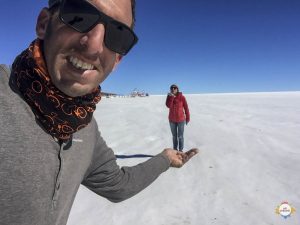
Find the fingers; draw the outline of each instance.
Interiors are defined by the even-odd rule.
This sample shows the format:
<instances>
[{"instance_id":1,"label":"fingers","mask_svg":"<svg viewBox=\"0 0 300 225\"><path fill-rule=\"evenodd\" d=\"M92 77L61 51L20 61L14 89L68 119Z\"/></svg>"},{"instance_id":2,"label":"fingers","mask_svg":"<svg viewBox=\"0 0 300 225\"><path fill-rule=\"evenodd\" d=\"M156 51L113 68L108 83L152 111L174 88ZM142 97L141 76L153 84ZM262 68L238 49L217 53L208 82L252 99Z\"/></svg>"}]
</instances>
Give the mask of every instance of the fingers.
<instances>
[{"instance_id":1,"label":"fingers","mask_svg":"<svg viewBox=\"0 0 300 225\"><path fill-rule=\"evenodd\" d=\"M184 153L185 152L182 152L175 150L168 148L170 149L165 149L164 152L169 159L170 161L170 166L173 167L179 168L183 166L186 162L199 152L200 151L196 148L191 149L188 151Z\"/></svg>"},{"instance_id":2,"label":"fingers","mask_svg":"<svg viewBox=\"0 0 300 225\"><path fill-rule=\"evenodd\" d=\"M181 163L180 167L184 165L187 162L195 155L200 151L196 148L194 148L184 153L182 152L177 152L178 159L182 162Z\"/></svg>"},{"instance_id":3,"label":"fingers","mask_svg":"<svg viewBox=\"0 0 300 225\"><path fill-rule=\"evenodd\" d=\"M199 149L195 148L194 148L190 150L185 153L188 157L189 158L190 158L197 154L198 152L199 154Z\"/></svg>"}]
</instances>

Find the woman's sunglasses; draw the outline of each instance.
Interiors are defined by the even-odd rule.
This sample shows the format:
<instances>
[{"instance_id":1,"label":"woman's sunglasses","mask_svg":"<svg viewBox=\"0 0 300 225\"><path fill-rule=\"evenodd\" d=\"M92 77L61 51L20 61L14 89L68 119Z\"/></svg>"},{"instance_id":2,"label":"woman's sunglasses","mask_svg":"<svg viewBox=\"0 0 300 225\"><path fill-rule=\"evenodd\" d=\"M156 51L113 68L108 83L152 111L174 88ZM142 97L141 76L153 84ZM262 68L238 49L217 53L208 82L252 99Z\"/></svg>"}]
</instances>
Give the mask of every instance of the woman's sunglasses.
<instances>
[{"instance_id":1,"label":"woman's sunglasses","mask_svg":"<svg viewBox=\"0 0 300 225\"><path fill-rule=\"evenodd\" d=\"M60 10L59 17L61 21L72 28L81 33L86 33L93 29L98 23L102 23L105 27L105 31L104 42L107 48L113 51L122 55L126 55L133 46L137 43L138 39L134 32L126 25L118 21L117 21L101 12L92 4L85 0L63 0L60 6Z\"/></svg>"}]
</instances>

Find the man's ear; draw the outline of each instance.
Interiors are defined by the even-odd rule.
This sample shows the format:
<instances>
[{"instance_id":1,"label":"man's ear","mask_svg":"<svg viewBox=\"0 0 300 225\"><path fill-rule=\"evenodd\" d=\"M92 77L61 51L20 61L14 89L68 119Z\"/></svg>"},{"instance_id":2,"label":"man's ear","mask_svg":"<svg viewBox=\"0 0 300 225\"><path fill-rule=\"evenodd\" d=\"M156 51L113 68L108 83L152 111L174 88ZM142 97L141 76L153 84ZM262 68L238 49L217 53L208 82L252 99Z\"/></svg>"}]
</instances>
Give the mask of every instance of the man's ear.
<instances>
[{"instance_id":1,"label":"man's ear","mask_svg":"<svg viewBox=\"0 0 300 225\"><path fill-rule=\"evenodd\" d=\"M113 67L113 72L117 67L118 65L121 61L123 57L122 55L118 54L117 54L114 66Z\"/></svg>"},{"instance_id":2,"label":"man's ear","mask_svg":"<svg viewBox=\"0 0 300 225\"><path fill-rule=\"evenodd\" d=\"M36 33L38 38L42 40L44 39L46 34L47 28L51 18L51 15L48 9L47 8L43 8L40 13L37 19L36 28Z\"/></svg>"}]
</instances>

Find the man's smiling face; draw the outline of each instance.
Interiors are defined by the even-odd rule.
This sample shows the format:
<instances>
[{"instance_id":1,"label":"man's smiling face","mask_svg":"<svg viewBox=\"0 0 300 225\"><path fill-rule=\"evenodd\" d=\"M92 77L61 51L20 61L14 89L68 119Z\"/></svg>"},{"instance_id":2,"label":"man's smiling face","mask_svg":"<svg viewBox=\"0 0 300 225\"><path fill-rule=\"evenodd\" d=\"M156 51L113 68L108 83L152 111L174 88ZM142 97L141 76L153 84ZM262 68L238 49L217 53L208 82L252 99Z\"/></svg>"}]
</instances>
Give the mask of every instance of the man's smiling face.
<instances>
[{"instance_id":1,"label":"man's smiling face","mask_svg":"<svg viewBox=\"0 0 300 225\"><path fill-rule=\"evenodd\" d=\"M80 33L61 22L58 16L58 12L51 14L48 9L43 9L39 16L36 29L38 37L44 41L44 54L47 67L51 80L56 87L69 96L73 97L80 96L90 93L102 82L103 82L110 73L118 64L121 60L122 56L112 51L105 46L104 41L105 28L103 24L97 24L93 29L86 33ZM120 22L125 24L130 27L132 24L131 0L91 0L90 2L100 11Z\"/></svg>"}]
</instances>

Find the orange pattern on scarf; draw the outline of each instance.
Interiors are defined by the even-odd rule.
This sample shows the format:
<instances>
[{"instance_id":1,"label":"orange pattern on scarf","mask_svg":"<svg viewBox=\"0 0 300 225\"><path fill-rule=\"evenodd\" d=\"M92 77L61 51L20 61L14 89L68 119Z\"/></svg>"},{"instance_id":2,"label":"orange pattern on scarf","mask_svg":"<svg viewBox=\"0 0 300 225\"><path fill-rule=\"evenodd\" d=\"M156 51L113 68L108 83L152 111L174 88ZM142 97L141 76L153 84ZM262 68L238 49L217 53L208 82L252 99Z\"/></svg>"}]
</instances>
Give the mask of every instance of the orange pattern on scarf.
<instances>
[{"instance_id":1,"label":"orange pattern on scarf","mask_svg":"<svg viewBox=\"0 0 300 225\"><path fill-rule=\"evenodd\" d=\"M53 85L49 76L41 48L42 44L41 40L37 39L31 43L31 45L16 58L12 66L12 71L10 79L10 84L11 88L23 97L23 98L31 108L36 118L45 130L52 136L60 140L65 141L69 139L72 134L85 127L90 123L97 104L101 99L101 94L100 87L95 89L92 93L78 97L71 97L66 95Z\"/></svg>"}]
</instances>

